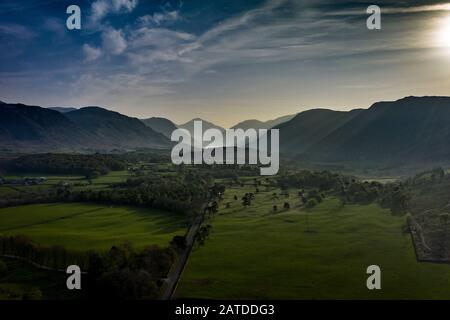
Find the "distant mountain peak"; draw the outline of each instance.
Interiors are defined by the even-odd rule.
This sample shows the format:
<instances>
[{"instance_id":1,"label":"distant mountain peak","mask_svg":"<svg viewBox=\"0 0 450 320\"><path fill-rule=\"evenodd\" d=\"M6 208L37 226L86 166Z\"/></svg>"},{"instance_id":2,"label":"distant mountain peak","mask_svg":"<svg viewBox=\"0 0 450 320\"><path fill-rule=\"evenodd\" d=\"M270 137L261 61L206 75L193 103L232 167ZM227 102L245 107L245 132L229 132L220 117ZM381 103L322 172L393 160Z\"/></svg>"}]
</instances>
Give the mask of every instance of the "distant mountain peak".
<instances>
[{"instance_id":1,"label":"distant mountain peak","mask_svg":"<svg viewBox=\"0 0 450 320\"><path fill-rule=\"evenodd\" d=\"M45 108L20 104L4 104L0 109L0 145L8 149L19 151L27 150L31 151L82 150L111 150L115 149L128 150L139 148L170 148L170 141L164 135L146 127L140 120L98 107L90 107L68 112L59 112L50 108Z\"/></svg>"},{"instance_id":2,"label":"distant mountain peak","mask_svg":"<svg viewBox=\"0 0 450 320\"><path fill-rule=\"evenodd\" d=\"M448 103L450 107L450 97L444 96L409 96L393 101L382 101L374 103L369 109L384 106L390 105L398 107L399 106L408 106L419 105L425 107L432 103L443 104Z\"/></svg>"},{"instance_id":3,"label":"distant mountain peak","mask_svg":"<svg viewBox=\"0 0 450 320\"><path fill-rule=\"evenodd\" d=\"M181 127L187 125L192 124L196 121L202 121L203 123L207 123L212 124L216 126L218 125L213 124L213 123L206 120L202 119L198 117L197 118L193 118L193 119L183 124L178 125Z\"/></svg>"},{"instance_id":4,"label":"distant mountain peak","mask_svg":"<svg viewBox=\"0 0 450 320\"><path fill-rule=\"evenodd\" d=\"M270 129L288 121L292 120L296 115L286 115L288 116L283 116L275 119L266 121L262 121L254 119L243 121L233 126L232 129L241 129L245 130L250 129Z\"/></svg>"},{"instance_id":5,"label":"distant mountain peak","mask_svg":"<svg viewBox=\"0 0 450 320\"><path fill-rule=\"evenodd\" d=\"M386 101L374 103L369 109L357 109L347 112L319 110L307 111L301 113L294 119L280 127L280 151L289 154L297 154L314 161L331 162L351 161L355 162L395 164L404 163L425 163L431 161L449 161L450 155L450 97L429 96L421 97L410 96L394 101Z\"/></svg>"},{"instance_id":6,"label":"distant mountain peak","mask_svg":"<svg viewBox=\"0 0 450 320\"><path fill-rule=\"evenodd\" d=\"M168 119L159 117L154 117L146 119L141 119L142 122L148 127L152 129L157 132L161 133L167 137L170 138L173 131L177 129L177 127L173 122Z\"/></svg>"},{"instance_id":7,"label":"distant mountain peak","mask_svg":"<svg viewBox=\"0 0 450 320\"><path fill-rule=\"evenodd\" d=\"M180 128L190 130L188 131L193 132L194 122L197 121L202 121L203 129L204 130L206 130L212 128L218 129L222 131L226 130L224 128L213 123L202 119L200 118L195 118L185 123L178 126Z\"/></svg>"},{"instance_id":8,"label":"distant mountain peak","mask_svg":"<svg viewBox=\"0 0 450 320\"><path fill-rule=\"evenodd\" d=\"M83 107L79 109L78 110L78 111L89 112L95 111L100 112L111 112L118 113L113 111L112 111L102 107L96 106L85 106L87 107Z\"/></svg>"},{"instance_id":9,"label":"distant mountain peak","mask_svg":"<svg viewBox=\"0 0 450 320\"><path fill-rule=\"evenodd\" d=\"M76 108L70 107L49 107L51 108L47 108L54 111L57 111L61 113L66 113L77 110Z\"/></svg>"}]
</instances>

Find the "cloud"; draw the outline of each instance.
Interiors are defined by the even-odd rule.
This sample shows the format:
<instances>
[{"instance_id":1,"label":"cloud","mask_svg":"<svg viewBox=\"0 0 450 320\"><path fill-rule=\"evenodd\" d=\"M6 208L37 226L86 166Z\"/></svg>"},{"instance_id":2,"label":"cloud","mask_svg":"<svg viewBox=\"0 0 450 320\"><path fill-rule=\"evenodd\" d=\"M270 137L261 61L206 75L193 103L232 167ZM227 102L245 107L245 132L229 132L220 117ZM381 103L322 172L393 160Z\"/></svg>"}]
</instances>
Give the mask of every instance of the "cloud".
<instances>
[{"instance_id":1,"label":"cloud","mask_svg":"<svg viewBox=\"0 0 450 320\"><path fill-rule=\"evenodd\" d=\"M263 6L247 11L242 14L229 18L210 29L201 36L199 40L201 42L205 42L209 41L229 32L243 28L254 22L257 19L261 17L273 14L273 10L278 8L287 2L286 0L268 0Z\"/></svg>"},{"instance_id":2,"label":"cloud","mask_svg":"<svg viewBox=\"0 0 450 320\"><path fill-rule=\"evenodd\" d=\"M70 87L69 94L66 98L68 103L76 105L88 105L93 104L111 107L118 105L126 106L131 105L144 105L148 103L148 99L172 93L169 89L153 83L141 75L125 73L103 74L93 72L80 75L76 80L70 83Z\"/></svg>"},{"instance_id":3,"label":"cloud","mask_svg":"<svg viewBox=\"0 0 450 320\"><path fill-rule=\"evenodd\" d=\"M403 7L399 7L380 4L382 14L397 14L420 13L429 12L446 11L450 11L450 3L441 3L443 4L423 5L411 5ZM350 9L346 10L338 10L330 12L329 15L341 16L356 15L365 15L367 6L361 6L361 8Z\"/></svg>"},{"instance_id":4,"label":"cloud","mask_svg":"<svg viewBox=\"0 0 450 320\"><path fill-rule=\"evenodd\" d=\"M179 11L171 11L169 12L155 13L152 15L148 15L142 16L137 20L143 25L150 25L159 26L167 22L172 22L176 21L180 19Z\"/></svg>"},{"instance_id":5,"label":"cloud","mask_svg":"<svg viewBox=\"0 0 450 320\"><path fill-rule=\"evenodd\" d=\"M248 27L252 25L256 19L273 14L273 10L286 2L286 0L269 0L262 6L245 12L236 16L227 19L207 30L199 36L189 33L171 30L166 28L157 28L145 26L133 31L130 41L130 47L133 48L133 52L129 54L130 60L136 64L143 65L157 61L178 63L190 65L184 71L190 74L200 71L222 61L231 60L238 58L222 45L231 34L236 33L245 35ZM155 17L167 15L162 13L146 17L145 21L156 24ZM255 56L267 55L269 51L260 50L253 52ZM257 39L264 36L260 34L256 35L251 35L252 38ZM171 65L175 70L180 66ZM234 48L238 49L238 43L236 43ZM226 54L231 54L227 58ZM182 76L178 72L178 77Z\"/></svg>"},{"instance_id":6,"label":"cloud","mask_svg":"<svg viewBox=\"0 0 450 320\"><path fill-rule=\"evenodd\" d=\"M50 31L61 37L64 35L66 28L65 24L59 19L51 17L47 18L46 18L43 24L43 29L49 31Z\"/></svg>"},{"instance_id":7,"label":"cloud","mask_svg":"<svg viewBox=\"0 0 450 320\"><path fill-rule=\"evenodd\" d=\"M82 48L85 56L85 61L89 61L88 62L96 60L102 55L102 53L101 49L93 47L88 44L84 44Z\"/></svg>"},{"instance_id":8,"label":"cloud","mask_svg":"<svg viewBox=\"0 0 450 320\"><path fill-rule=\"evenodd\" d=\"M127 46L127 42L121 30L116 30L112 28L109 28L102 32L102 46L105 51L113 55L118 55L122 53L126 50Z\"/></svg>"},{"instance_id":9,"label":"cloud","mask_svg":"<svg viewBox=\"0 0 450 320\"><path fill-rule=\"evenodd\" d=\"M221 74L224 66L236 65L245 68L258 64L264 64L294 61L301 61L325 59L340 59L353 56L355 61L367 54L378 52L393 52L412 48L415 44L409 43L400 25L390 36L391 41L378 42L375 34L367 34L364 21L359 25L360 21L324 14L320 7L308 1L268 0L262 5L227 18L198 34L190 33L162 26L166 22L180 18L178 11L156 13L140 17L136 23L130 23L120 31L108 27L102 34L102 54L120 55L126 52L127 61L123 66L125 73L134 74L159 85L168 86L193 79L200 74L213 70ZM341 11L337 8L325 11L330 14Z\"/></svg>"},{"instance_id":10,"label":"cloud","mask_svg":"<svg viewBox=\"0 0 450 320\"><path fill-rule=\"evenodd\" d=\"M196 39L195 35L188 33L176 31L164 28L153 28L143 27L134 31L130 37L130 43L133 48L148 47L148 46L160 48L165 48L173 46L176 46L182 42L187 42Z\"/></svg>"},{"instance_id":11,"label":"cloud","mask_svg":"<svg viewBox=\"0 0 450 320\"><path fill-rule=\"evenodd\" d=\"M17 38L21 40L30 40L37 37L37 33L22 25L16 24L2 24L4 25L0 25L0 34L5 34L5 35Z\"/></svg>"},{"instance_id":12,"label":"cloud","mask_svg":"<svg viewBox=\"0 0 450 320\"><path fill-rule=\"evenodd\" d=\"M138 0L98 0L93 2L91 6L91 18L96 22L100 21L109 14L128 13L134 10L134 9L138 4Z\"/></svg>"}]
</instances>

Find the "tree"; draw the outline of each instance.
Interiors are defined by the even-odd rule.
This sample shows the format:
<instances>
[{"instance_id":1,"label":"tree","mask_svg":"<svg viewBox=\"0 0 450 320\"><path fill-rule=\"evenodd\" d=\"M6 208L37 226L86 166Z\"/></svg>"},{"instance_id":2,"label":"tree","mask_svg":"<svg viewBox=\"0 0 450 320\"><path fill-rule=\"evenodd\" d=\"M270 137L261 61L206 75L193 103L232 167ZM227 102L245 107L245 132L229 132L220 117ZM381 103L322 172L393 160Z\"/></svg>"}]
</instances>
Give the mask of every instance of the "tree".
<instances>
[{"instance_id":1,"label":"tree","mask_svg":"<svg viewBox=\"0 0 450 320\"><path fill-rule=\"evenodd\" d=\"M444 257L446 257L447 253L448 241L448 223L450 219L450 214L448 213L443 213L439 216L442 226L443 234L441 240L441 255Z\"/></svg>"},{"instance_id":2,"label":"tree","mask_svg":"<svg viewBox=\"0 0 450 320\"><path fill-rule=\"evenodd\" d=\"M100 172L96 171L92 171L86 174L86 178L87 180L91 180L99 177L100 176Z\"/></svg>"},{"instance_id":3,"label":"tree","mask_svg":"<svg viewBox=\"0 0 450 320\"><path fill-rule=\"evenodd\" d=\"M25 300L41 300L43 295L40 289L36 287L33 287L22 296L22 299Z\"/></svg>"},{"instance_id":4,"label":"tree","mask_svg":"<svg viewBox=\"0 0 450 320\"><path fill-rule=\"evenodd\" d=\"M210 207L211 208L211 212L214 214L216 214L218 211L219 206L217 202L218 201L213 201Z\"/></svg>"},{"instance_id":5,"label":"tree","mask_svg":"<svg viewBox=\"0 0 450 320\"><path fill-rule=\"evenodd\" d=\"M4 274L8 271L8 267L7 267L6 263L5 263L2 261L0 261L0 275Z\"/></svg>"},{"instance_id":6,"label":"tree","mask_svg":"<svg viewBox=\"0 0 450 320\"><path fill-rule=\"evenodd\" d=\"M251 194L245 194L245 195L242 199L243 203L242 201L243 206L245 206L246 207L251 205L251 199L252 199L250 195Z\"/></svg>"},{"instance_id":7,"label":"tree","mask_svg":"<svg viewBox=\"0 0 450 320\"><path fill-rule=\"evenodd\" d=\"M302 195L301 199L304 206L307 202L307 198Z\"/></svg>"},{"instance_id":8,"label":"tree","mask_svg":"<svg viewBox=\"0 0 450 320\"><path fill-rule=\"evenodd\" d=\"M186 237L184 236L176 235L176 237L175 235L170 243L170 245L176 249L178 249L182 250L186 249L187 245Z\"/></svg>"},{"instance_id":9,"label":"tree","mask_svg":"<svg viewBox=\"0 0 450 320\"><path fill-rule=\"evenodd\" d=\"M198 244L203 246L204 245L206 240L209 236L212 226L208 224L208 225L200 227L196 234L195 238Z\"/></svg>"}]
</instances>

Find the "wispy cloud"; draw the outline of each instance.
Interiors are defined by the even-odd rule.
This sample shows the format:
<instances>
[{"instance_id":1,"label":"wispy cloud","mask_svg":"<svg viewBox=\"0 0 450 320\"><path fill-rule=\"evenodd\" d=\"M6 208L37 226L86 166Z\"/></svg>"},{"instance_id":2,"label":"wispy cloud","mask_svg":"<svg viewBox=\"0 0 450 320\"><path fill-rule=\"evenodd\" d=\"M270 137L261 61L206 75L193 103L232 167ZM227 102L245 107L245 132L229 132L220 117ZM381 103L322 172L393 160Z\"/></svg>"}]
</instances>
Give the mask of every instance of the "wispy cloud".
<instances>
[{"instance_id":1,"label":"wispy cloud","mask_svg":"<svg viewBox=\"0 0 450 320\"><path fill-rule=\"evenodd\" d=\"M138 20L142 25L151 26L159 26L163 24L168 22L172 22L176 21L180 19L180 16L179 11L168 11L170 12L153 13L155 14L141 16Z\"/></svg>"},{"instance_id":2,"label":"wispy cloud","mask_svg":"<svg viewBox=\"0 0 450 320\"><path fill-rule=\"evenodd\" d=\"M446 11L450 11L450 3L440 3L442 4L424 5L410 5L402 7L397 6L381 5L380 6L382 14L399 14L418 13L431 12ZM366 6L360 6L360 8L349 9L343 10L337 10L327 13L327 15L343 16L354 15L362 15L366 14Z\"/></svg>"},{"instance_id":3,"label":"wispy cloud","mask_svg":"<svg viewBox=\"0 0 450 320\"><path fill-rule=\"evenodd\" d=\"M4 24L0 25L0 34L17 38L21 40L29 40L37 37L38 35L36 32L30 29L29 28L19 24Z\"/></svg>"},{"instance_id":4,"label":"wispy cloud","mask_svg":"<svg viewBox=\"0 0 450 320\"><path fill-rule=\"evenodd\" d=\"M84 44L82 48L85 56L85 61L90 62L98 59L102 54L102 53L101 49L93 47L88 44Z\"/></svg>"},{"instance_id":5,"label":"wispy cloud","mask_svg":"<svg viewBox=\"0 0 450 320\"><path fill-rule=\"evenodd\" d=\"M105 51L113 55L119 55L124 52L127 47L127 42L122 31L120 30L116 30L112 28L108 28L107 30L103 31L102 36L102 46Z\"/></svg>"},{"instance_id":6,"label":"wispy cloud","mask_svg":"<svg viewBox=\"0 0 450 320\"><path fill-rule=\"evenodd\" d=\"M425 5L406 7L388 7L381 11L384 13L412 13L423 12L444 11L450 11L450 5L449 3L444 3L446 4Z\"/></svg>"},{"instance_id":7,"label":"wispy cloud","mask_svg":"<svg viewBox=\"0 0 450 320\"><path fill-rule=\"evenodd\" d=\"M138 0L97 0L92 3L91 8L91 17L94 22L99 22L109 14L128 13L134 10L138 4Z\"/></svg>"},{"instance_id":8,"label":"wispy cloud","mask_svg":"<svg viewBox=\"0 0 450 320\"><path fill-rule=\"evenodd\" d=\"M392 74L406 64L405 73L421 68L433 49L427 41L433 37L430 33L441 29L435 19L446 17L444 13L450 10L450 3L446 2L410 0L401 2L390 0L379 1L383 14L383 31L373 33L366 28L366 11L369 1L333 0L267 0L255 7L256 1L242 1L237 5L226 0L212 0L208 6L193 4L177 5L177 1L93 0L82 31L70 33L60 26L61 21L41 19L35 29L32 23L8 24L5 19L0 25L0 35L6 44L2 54L3 59L13 52L19 65L15 73L8 66L6 75L2 72L1 79L7 77L10 88L34 87L37 96L50 97L66 90L54 90L59 80L63 89L68 83L72 103L122 104L124 108L144 108L148 105L171 108L182 104L187 109L202 108L211 112L211 100L222 106L246 104L249 109L253 104L269 104L270 99L290 99L295 95L309 95L314 104L317 100L312 82L317 81L317 87L328 85L334 93L345 92L345 96L339 101L347 101L348 92L360 92L366 98L370 87L386 92L393 82L401 83L400 73ZM51 31L42 43L52 48L39 48L36 41L27 41L41 36L34 30ZM56 56L73 60L80 59L70 70L60 67L64 59L52 59ZM52 41L56 32L64 29L64 41ZM380 78L387 87L375 86ZM37 57L30 61L29 55L35 52ZM436 68L435 72L444 72L444 68ZM59 98L66 103L67 95ZM12 91L0 87L3 93ZM372 68L369 76L365 68ZM296 81L302 82L294 89ZM45 17L52 16L47 11Z\"/></svg>"}]
</instances>

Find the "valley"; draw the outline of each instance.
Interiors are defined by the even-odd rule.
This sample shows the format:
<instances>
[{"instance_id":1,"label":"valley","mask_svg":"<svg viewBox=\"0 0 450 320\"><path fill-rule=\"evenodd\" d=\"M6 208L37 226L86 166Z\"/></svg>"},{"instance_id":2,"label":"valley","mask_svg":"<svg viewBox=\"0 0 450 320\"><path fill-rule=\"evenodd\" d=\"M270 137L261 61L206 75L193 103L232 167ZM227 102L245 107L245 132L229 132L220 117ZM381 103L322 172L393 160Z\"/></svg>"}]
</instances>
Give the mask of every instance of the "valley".
<instances>
[{"instance_id":1,"label":"valley","mask_svg":"<svg viewBox=\"0 0 450 320\"><path fill-rule=\"evenodd\" d=\"M0 119L0 136L5 152L0 159L0 294L1 299L49 298L72 299L105 296L116 299L290 299L450 299L450 242L448 236L448 204L450 200L450 159L446 155L446 140L447 99L437 97L411 98L376 104L367 110L359 109L347 112L318 109L276 119L280 135L280 155L279 172L272 176L261 176L261 165L173 164L170 155L169 135L174 128L194 129L194 120L178 127L168 119L152 118L141 121L98 107L76 109L52 110L29 106L3 104L1 112L7 117ZM78 264L87 275L87 290L80 295L68 294L61 285L61 270L69 264ZM382 290L368 291L366 267L377 264L382 269ZM234 127L252 124L263 127L273 122L244 121ZM414 130L424 132L431 138L425 142ZM208 122L205 127L226 130ZM43 151L30 152L28 144ZM68 138L66 129L78 133ZM49 116L53 122L51 127L46 122ZM14 267L18 272L3 271ZM50 270L38 269L36 264Z\"/></svg>"},{"instance_id":2,"label":"valley","mask_svg":"<svg viewBox=\"0 0 450 320\"><path fill-rule=\"evenodd\" d=\"M209 299L440 299L450 299L450 267L446 265L419 263L416 259L405 216L394 216L388 211L375 204L361 205L345 205L338 199L332 196L325 198L323 202L311 209L305 208L296 190L289 190L289 197L273 198L272 193L282 194L280 189L256 193L251 207L243 207L240 201L233 200L236 194L239 200L245 193L254 192L254 187L233 186L227 189L218 214L205 222L212 226L209 238L203 246L199 245L194 249L174 298ZM369 291L366 287L366 268L371 264L379 265L382 270L382 290ZM273 204L281 208L286 200L290 205L290 209L273 212ZM226 203L232 204L226 209Z\"/></svg>"}]
</instances>

